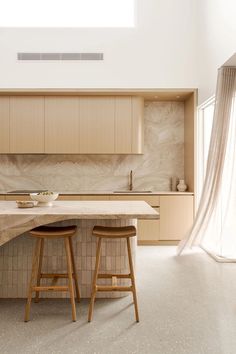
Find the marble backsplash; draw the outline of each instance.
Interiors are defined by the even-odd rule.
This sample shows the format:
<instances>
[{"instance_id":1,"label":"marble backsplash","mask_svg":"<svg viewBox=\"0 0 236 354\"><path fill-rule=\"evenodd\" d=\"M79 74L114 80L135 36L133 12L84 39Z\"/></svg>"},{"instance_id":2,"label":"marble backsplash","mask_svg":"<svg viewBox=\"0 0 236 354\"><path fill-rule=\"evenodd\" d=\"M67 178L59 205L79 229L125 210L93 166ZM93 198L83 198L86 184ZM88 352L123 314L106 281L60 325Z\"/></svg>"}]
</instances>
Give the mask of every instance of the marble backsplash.
<instances>
[{"instance_id":1,"label":"marble backsplash","mask_svg":"<svg viewBox=\"0 0 236 354\"><path fill-rule=\"evenodd\" d=\"M157 191L166 191L170 190L170 180L171 176L184 177L184 103L180 102L150 102L145 104L144 115L144 155L0 155L0 191L7 191L17 189L24 189L45 188L50 190L74 192L79 191L111 191L119 189L127 189L128 185L128 177L130 170L133 170L134 184L134 189L149 189Z\"/></svg>"}]
</instances>

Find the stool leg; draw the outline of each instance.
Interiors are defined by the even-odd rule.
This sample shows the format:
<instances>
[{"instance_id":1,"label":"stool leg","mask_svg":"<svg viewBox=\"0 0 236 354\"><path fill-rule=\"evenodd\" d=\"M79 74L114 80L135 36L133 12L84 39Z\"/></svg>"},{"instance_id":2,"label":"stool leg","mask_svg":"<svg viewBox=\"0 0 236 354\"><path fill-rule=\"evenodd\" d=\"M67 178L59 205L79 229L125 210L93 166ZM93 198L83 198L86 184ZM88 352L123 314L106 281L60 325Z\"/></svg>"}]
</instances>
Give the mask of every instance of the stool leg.
<instances>
[{"instance_id":1,"label":"stool leg","mask_svg":"<svg viewBox=\"0 0 236 354\"><path fill-rule=\"evenodd\" d=\"M69 237L67 237L64 239L65 243L66 255L67 260L68 278L68 283L70 295L72 311L72 319L75 323L76 319L76 312L74 294L73 278L72 273L72 267L71 254L69 241Z\"/></svg>"},{"instance_id":2,"label":"stool leg","mask_svg":"<svg viewBox=\"0 0 236 354\"><path fill-rule=\"evenodd\" d=\"M44 239L40 239L41 243L40 241L40 248L39 263L38 267L37 282L37 287L40 286L41 275L42 267L42 263L44 247ZM37 304L39 301L39 291L36 291L35 298L34 300Z\"/></svg>"},{"instance_id":3,"label":"stool leg","mask_svg":"<svg viewBox=\"0 0 236 354\"><path fill-rule=\"evenodd\" d=\"M131 239L127 238L127 243L128 255L129 263L131 278L132 288L133 298L135 309L136 322L139 322L139 316L138 309L137 298L135 282L135 279L133 266L132 257L130 244L130 240Z\"/></svg>"},{"instance_id":4,"label":"stool leg","mask_svg":"<svg viewBox=\"0 0 236 354\"><path fill-rule=\"evenodd\" d=\"M29 286L28 293L27 301L25 309L25 314L24 321L27 322L29 321L30 310L32 297L33 287L35 282L37 278L38 267L39 261L40 252L41 244L41 239L37 239L34 253L33 257L32 264L31 278Z\"/></svg>"},{"instance_id":5,"label":"stool leg","mask_svg":"<svg viewBox=\"0 0 236 354\"><path fill-rule=\"evenodd\" d=\"M100 262L101 244L102 240L99 236L99 239L96 254L96 262L95 266L93 282L92 287L91 301L90 302L88 318L88 322L92 322L91 321L93 314L94 304L96 293L97 280L99 267Z\"/></svg>"},{"instance_id":6,"label":"stool leg","mask_svg":"<svg viewBox=\"0 0 236 354\"><path fill-rule=\"evenodd\" d=\"M80 295L78 283L78 279L77 274L75 262L74 254L73 250L72 237L69 237L70 250L71 254L71 258L73 271L74 277L75 288L77 300L77 302L80 302Z\"/></svg>"}]
</instances>

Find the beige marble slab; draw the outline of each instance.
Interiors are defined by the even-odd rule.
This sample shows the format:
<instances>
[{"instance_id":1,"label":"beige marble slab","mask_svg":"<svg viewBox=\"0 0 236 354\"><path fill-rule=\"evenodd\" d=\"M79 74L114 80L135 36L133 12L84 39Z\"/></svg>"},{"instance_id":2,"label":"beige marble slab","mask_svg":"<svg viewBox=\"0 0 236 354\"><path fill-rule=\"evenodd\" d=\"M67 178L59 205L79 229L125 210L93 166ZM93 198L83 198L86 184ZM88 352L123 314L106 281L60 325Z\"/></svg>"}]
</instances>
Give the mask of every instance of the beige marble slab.
<instances>
[{"instance_id":1,"label":"beige marble slab","mask_svg":"<svg viewBox=\"0 0 236 354\"><path fill-rule=\"evenodd\" d=\"M0 201L0 246L17 236L38 226L51 223L65 220L88 219L93 220L102 219L106 220L113 219L159 219L159 214L145 202L141 201L55 201L51 207L38 207L22 209L17 208L15 201Z\"/></svg>"}]
</instances>

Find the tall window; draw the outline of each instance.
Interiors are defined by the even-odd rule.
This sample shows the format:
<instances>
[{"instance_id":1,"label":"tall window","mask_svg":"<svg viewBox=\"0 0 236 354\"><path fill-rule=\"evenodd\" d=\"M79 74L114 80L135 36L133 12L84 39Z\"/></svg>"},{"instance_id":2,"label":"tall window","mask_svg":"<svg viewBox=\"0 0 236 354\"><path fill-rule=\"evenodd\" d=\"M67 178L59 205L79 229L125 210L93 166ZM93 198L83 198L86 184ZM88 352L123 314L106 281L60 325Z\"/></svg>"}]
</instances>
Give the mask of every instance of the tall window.
<instances>
[{"instance_id":1,"label":"tall window","mask_svg":"<svg viewBox=\"0 0 236 354\"><path fill-rule=\"evenodd\" d=\"M135 0L6 0L1 2L0 17L0 27L134 27L135 23Z\"/></svg>"},{"instance_id":2,"label":"tall window","mask_svg":"<svg viewBox=\"0 0 236 354\"><path fill-rule=\"evenodd\" d=\"M197 200L197 205L201 194L206 171L208 154L213 120L214 108L215 102L215 98L213 97L207 101L199 107L198 111L197 130L197 196L196 194Z\"/></svg>"}]
</instances>

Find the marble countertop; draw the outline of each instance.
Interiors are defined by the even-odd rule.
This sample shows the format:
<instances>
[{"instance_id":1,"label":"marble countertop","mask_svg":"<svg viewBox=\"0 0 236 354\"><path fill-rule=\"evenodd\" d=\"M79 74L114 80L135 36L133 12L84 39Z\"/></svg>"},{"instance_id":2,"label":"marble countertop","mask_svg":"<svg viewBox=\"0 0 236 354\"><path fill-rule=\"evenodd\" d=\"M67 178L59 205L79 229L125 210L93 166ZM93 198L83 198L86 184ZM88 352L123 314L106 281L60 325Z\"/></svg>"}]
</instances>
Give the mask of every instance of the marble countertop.
<instances>
[{"instance_id":1,"label":"marble countertop","mask_svg":"<svg viewBox=\"0 0 236 354\"><path fill-rule=\"evenodd\" d=\"M60 196L61 195L110 195L114 196L125 195L131 195L129 196L136 195L143 195L147 196L158 195L194 195L194 193L192 192L181 192L175 191L177 192L171 191L153 191L149 193L141 192L133 192L131 193L127 191L128 192L123 192L115 193L112 191L59 191ZM28 193L9 193L9 191L0 191L0 195L25 195Z\"/></svg>"},{"instance_id":2,"label":"marble countertop","mask_svg":"<svg viewBox=\"0 0 236 354\"><path fill-rule=\"evenodd\" d=\"M0 246L17 236L38 226L66 220L85 219L95 220L100 219L106 220L123 219L159 219L159 213L154 210L150 205L143 201L55 201L51 207L38 207L36 206L32 208L18 208L14 201L0 201Z\"/></svg>"},{"instance_id":3,"label":"marble countertop","mask_svg":"<svg viewBox=\"0 0 236 354\"><path fill-rule=\"evenodd\" d=\"M14 201L0 201L0 217L4 215L46 215L56 215L60 216L63 215L78 219L122 219L124 218L128 219L132 218L139 219L158 219L159 215L150 205L143 201L54 201L52 207L45 207L47 206L40 207L36 206L32 208L18 208Z\"/></svg>"}]
</instances>

